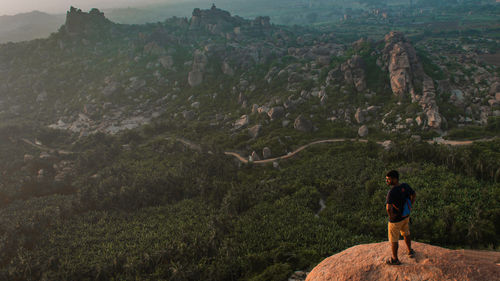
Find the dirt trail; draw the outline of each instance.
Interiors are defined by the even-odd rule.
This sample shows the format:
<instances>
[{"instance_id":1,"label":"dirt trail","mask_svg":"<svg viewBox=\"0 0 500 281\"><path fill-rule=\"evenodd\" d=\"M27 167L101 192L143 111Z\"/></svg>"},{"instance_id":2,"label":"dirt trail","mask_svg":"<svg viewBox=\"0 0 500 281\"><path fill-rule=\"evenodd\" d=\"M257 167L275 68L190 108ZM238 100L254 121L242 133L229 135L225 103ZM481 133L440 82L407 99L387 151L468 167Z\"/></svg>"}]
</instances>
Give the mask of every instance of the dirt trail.
<instances>
[{"instance_id":1,"label":"dirt trail","mask_svg":"<svg viewBox=\"0 0 500 281\"><path fill-rule=\"evenodd\" d=\"M360 139L350 139L340 138L338 139L331 139L315 141L308 144L302 146L298 148L294 151L282 156L269 159L262 160L252 161L252 163L257 164L265 164L274 162L279 160L288 159L295 156L296 154L310 146L323 143L329 143L349 141L368 142L368 140ZM497 138L492 139L483 139L471 141L470 140L464 141L445 140L443 139L432 140L426 141L431 144L435 143L456 146L470 145L475 142L482 141L491 141ZM227 155L233 156L243 163L247 164L249 161L248 159L235 152L225 152L226 156ZM377 144L381 145L385 142L378 141Z\"/></svg>"},{"instance_id":2,"label":"dirt trail","mask_svg":"<svg viewBox=\"0 0 500 281\"><path fill-rule=\"evenodd\" d=\"M291 158L301 151L313 145L323 143L343 142L348 141L357 141L356 139L347 139L341 138L339 139L335 139L321 140L309 143L298 148L294 151L282 156L268 159L262 160L253 161L254 164L262 164L271 163L279 160ZM233 152L225 152L226 155L230 155L235 157L239 160L244 163L248 163L249 161L248 160L237 153ZM363 142L367 142L367 140L358 140L358 141Z\"/></svg>"},{"instance_id":3,"label":"dirt trail","mask_svg":"<svg viewBox=\"0 0 500 281\"><path fill-rule=\"evenodd\" d=\"M368 142L368 140L362 139L356 139L338 138L336 139L318 140L302 146L293 151L285 155L273 158L262 160L252 161L252 163L257 164L264 164L271 163L275 161L283 160L291 158L303 150L313 145L325 143L332 143L349 141L356 142L354 141L366 143ZM493 138L491 139L483 139L471 141L472 140L459 141L439 139L426 141L431 144L435 143L456 146L471 145L472 143L480 141L491 141L498 138ZM26 143L43 151L47 151L52 153L56 152L60 154L66 154L64 155L74 154L75 152L64 150L60 150L47 147L43 145L37 144L29 140L23 138L22 141ZM175 138L178 141L182 143L191 149L201 152L202 150L201 146L194 143L188 140L180 138ZM243 163L247 164L249 162L248 158L244 157L239 154L235 152L227 151L223 153L226 155L232 156L236 158ZM377 144L381 145L385 142L378 141ZM175 139L169 137L165 139Z\"/></svg>"}]
</instances>

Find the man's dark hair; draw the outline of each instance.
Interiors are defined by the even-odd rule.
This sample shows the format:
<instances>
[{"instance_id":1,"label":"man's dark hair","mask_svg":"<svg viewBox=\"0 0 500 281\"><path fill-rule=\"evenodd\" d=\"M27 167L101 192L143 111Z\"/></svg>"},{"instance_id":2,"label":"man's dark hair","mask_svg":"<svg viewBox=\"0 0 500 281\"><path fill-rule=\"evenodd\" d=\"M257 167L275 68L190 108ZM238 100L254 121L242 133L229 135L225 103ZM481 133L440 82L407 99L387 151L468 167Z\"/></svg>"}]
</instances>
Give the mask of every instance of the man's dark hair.
<instances>
[{"instance_id":1,"label":"man's dark hair","mask_svg":"<svg viewBox=\"0 0 500 281\"><path fill-rule=\"evenodd\" d=\"M388 172L386 176L392 178L398 179L399 181L399 175L398 171L394 170L392 170Z\"/></svg>"}]
</instances>

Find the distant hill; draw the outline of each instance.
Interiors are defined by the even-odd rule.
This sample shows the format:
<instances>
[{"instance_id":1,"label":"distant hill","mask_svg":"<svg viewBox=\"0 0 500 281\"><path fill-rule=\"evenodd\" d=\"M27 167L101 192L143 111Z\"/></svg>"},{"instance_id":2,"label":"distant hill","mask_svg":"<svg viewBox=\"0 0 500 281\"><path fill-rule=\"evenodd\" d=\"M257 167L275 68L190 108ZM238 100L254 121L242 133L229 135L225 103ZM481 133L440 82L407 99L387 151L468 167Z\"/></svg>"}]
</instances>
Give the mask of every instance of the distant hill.
<instances>
[{"instance_id":1,"label":"distant hill","mask_svg":"<svg viewBox=\"0 0 500 281\"><path fill-rule=\"evenodd\" d=\"M53 15L37 11L15 15L11 16L0 16L0 43L24 41L40 38L48 37L52 32L56 32L60 26L64 23L65 18L64 15Z\"/></svg>"}]
</instances>

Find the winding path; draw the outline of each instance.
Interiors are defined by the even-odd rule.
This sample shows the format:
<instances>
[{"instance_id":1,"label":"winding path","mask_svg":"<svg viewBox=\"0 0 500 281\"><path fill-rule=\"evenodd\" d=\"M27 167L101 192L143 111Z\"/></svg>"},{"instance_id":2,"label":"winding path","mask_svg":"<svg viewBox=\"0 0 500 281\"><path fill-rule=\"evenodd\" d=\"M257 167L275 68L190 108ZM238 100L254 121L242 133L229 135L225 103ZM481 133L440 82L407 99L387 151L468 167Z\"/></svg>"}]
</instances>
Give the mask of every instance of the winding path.
<instances>
[{"instance_id":1,"label":"winding path","mask_svg":"<svg viewBox=\"0 0 500 281\"><path fill-rule=\"evenodd\" d=\"M349 141L355 141L367 143L369 140L361 139L350 139L341 138L337 139L331 139L315 141L308 144L302 146L298 148L294 151L282 156L263 160L250 161L254 164L265 164L280 160L288 159L295 156L296 154L310 146L323 143L329 143ZM435 143L440 144L455 146L459 146L470 145L475 142L482 141L491 141L497 139L497 137L489 139L483 139L471 141L472 140L462 141L447 140L441 139L432 140L426 141L431 144ZM233 156L241 162L246 164L250 162L248 159L235 152L225 152L226 155ZM378 141L377 144L381 145L385 142Z\"/></svg>"},{"instance_id":2,"label":"winding path","mask_svg":"<svg viewBox=\"0 0 500 281\"><path fill-rule=\"evenodd\" d=\"M300 152L305 149L313 145L325 143L333 143L350 141L355 142L361 142L366 143L369 141L364 139L344 138L333 139L321 140L315 141L302 146L291 152L285 155L273 158L262 160L250 161L254 164L264 164L271 163L276 161L288 159L293 157ZM498 137L488 139L470 140L459 141L453 140L445 140L441 138L427 141L428 143L433 144L433 143L449 145L454 146L459 146L470 145L475 142L484 141L490 141L498 139ZM22 141L32 146L44 151L55 152L57 151L60 154L66 154L66 155L75 153L75 152L63 150L58 150L34 143L31 141L23 138ZM180 138L172 138L168 137L165 139L174 139L182 143L191 149L201 152L202 150L201 146L194 143L190 141ZM227 151L223 153L226 155L233 156L241 162L247 164L250 162L248 159L235 152ZM376 144L382 145L384 142L380 141Z\"/></svg>"},{"instance_id":3,"label":"winding path","mask_svg":"<svg viewBox=\"0 0 500 281\"><path fill-rule=\"evenodd\" d=\"M252 161L252 163L257 164L262 164L271 163L275 161L286 159L288 159L294 156L301 151L313 145L323 143L329 143L338 142L353 141L368 142L367 140L347 139L341 138L339 139L335 139L321 140L309 143L298 148L294 151L282 156L263 160L260 160ZM249 160L234 152L225 152L226 155L234 156L235 157L240 161L245 164L249 162Z\"/></svg>"}]
</instances>

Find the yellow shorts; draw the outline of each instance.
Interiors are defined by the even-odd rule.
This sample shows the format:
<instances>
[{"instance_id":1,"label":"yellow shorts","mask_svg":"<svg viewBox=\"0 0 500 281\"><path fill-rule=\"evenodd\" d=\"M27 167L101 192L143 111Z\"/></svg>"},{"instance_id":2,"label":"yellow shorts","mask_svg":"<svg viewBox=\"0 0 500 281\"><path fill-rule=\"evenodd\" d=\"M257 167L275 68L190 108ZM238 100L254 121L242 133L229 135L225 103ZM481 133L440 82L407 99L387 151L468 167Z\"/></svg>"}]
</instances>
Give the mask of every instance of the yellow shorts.
<instances>
[{"instance_id":1,"label":"yellow shorts","mask_svg":"<svg viewBox=\"0 0 500 281\"><path fill-rule=\"evenodd\" d=\"M409 217L407 217L407 218L399 222L394 223L390 222L388 224L388 237L390 242L398 242L399 240L400 234L405 237L410 235L409 222Z\"/></svg>"}]
</instances>

